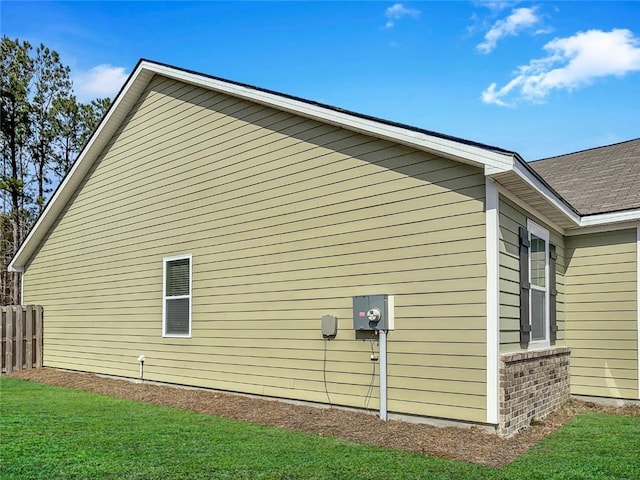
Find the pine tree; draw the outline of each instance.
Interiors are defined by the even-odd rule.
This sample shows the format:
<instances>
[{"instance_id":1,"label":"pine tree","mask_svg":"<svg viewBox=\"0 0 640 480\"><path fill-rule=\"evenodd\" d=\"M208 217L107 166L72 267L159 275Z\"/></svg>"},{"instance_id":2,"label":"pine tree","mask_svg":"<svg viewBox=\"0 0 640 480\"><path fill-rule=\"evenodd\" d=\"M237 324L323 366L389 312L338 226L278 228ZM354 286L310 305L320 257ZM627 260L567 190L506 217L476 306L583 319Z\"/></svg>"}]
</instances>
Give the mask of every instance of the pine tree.
<instances>
[{"instance_id":1,"label":"pine tree","mask_svg":"<svg viewBox=\"0 0 640 480\"><path fill-rule=\"evenodd\" d=\"M27 41L13 40L3 36L0 46L0 88L1 92L0 113L1 124L0 141L1 166L0 189L0 200L2 209L0 213L0 304L16 304L20 302L20 275L6 270L9 262L18 251L31 226L44 209L49 195L68 171L110 106L110 99L97 99L87 104L79 103L73 94L69 68L63 65L57 52L40 45L32 56L32 46Z\"/></svg>"}]
</instances>

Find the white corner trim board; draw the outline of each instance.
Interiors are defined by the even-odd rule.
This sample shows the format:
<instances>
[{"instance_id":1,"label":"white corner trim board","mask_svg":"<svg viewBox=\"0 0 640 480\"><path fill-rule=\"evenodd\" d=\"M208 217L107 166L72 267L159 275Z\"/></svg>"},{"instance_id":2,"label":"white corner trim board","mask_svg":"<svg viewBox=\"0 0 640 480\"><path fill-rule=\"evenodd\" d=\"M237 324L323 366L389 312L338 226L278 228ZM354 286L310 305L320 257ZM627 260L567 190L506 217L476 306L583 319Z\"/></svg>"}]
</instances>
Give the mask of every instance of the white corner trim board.
<instances>
[{"instance_id":1,"label":"white corner trim board","mask_svg":"<svg viewBox=\"0 0 640 480\"><path fill-rule=\"evenodd\" d=\"M637 345L638 353L637 351L638 365L638 399L640 399L640 223L636 228L636 255L637 259L636 264L636 273L637 277L636 282L637 308Z\"/></svg>"},{"instance_id":2,"label":"white corner trim board","mask_svg":"<svg viewBox=\"0 0 640 480\"><path fill-rule=\"evenodd\" d=\"M486 281L486 421L490 424L498 424L499 420L499 195L497 185L493 179L485 177L485 183L486 257L487 276Z\"/></svg>"}]
</instances>

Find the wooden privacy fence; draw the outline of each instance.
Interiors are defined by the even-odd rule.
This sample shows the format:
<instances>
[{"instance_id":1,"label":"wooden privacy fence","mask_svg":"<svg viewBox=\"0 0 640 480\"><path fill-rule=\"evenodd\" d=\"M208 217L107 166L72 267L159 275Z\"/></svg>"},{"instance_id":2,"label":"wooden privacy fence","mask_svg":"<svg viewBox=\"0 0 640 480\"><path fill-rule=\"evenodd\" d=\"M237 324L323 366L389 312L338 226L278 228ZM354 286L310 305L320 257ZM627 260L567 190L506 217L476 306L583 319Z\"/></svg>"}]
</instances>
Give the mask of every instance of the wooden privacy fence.
<instances>
[{"instance_id":1,"label":"wooden privacy fence","mask_svg":"<svg viewBox=\"0 0 640 480\"><path fill-rule=\"evenodd\" d=\"M7 374L14 370L18 370L42 367L43 333L43 306L32 306L14 305L12 306L2 306L0 328L2 374Z\"/></svg>"}]
</instances>

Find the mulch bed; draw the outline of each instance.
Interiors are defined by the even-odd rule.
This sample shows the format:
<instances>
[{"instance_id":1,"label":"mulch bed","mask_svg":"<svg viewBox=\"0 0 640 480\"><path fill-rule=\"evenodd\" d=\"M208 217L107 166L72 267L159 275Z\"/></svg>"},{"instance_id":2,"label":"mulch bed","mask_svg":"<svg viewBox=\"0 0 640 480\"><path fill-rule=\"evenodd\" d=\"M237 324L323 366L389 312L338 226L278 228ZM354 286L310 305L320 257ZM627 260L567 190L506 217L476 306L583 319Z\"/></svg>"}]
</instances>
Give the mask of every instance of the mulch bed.
<instances>
[{"instance_id":1,"label":"mulch bed","mask_svg":"<svg viewBox=\"0 0 640 480\"><path fill-rule=\"evenodd\" d=\"M111 378L90 374L44 368L12 372L11 377L171 407L324 436L334 437L356 442L496 467L506 465L578 414L585 412L600 412L640 416L640 406L613 407L572 400L557 411L511 438L503 439L481 428L440 427L397 421L380 421L376 414L333 408L319 408L207 390L190 389Z\"/></svg>"}]
</instances>

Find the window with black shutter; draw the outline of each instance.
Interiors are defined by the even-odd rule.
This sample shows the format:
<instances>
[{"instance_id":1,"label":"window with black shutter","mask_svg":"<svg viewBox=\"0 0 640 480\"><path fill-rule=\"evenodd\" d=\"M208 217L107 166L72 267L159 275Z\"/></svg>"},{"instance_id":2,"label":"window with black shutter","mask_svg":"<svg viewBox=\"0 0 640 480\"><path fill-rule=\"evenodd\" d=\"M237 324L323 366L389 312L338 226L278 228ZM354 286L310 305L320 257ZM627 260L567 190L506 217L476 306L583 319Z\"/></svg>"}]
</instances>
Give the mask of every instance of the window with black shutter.
<instances>
[{"instance_id":1,"label":"window with black shutter","mask_svg":"<svg viewBox=\"0 0 640 480\"><path fill-rule=\"evenodd\" d=\"M556 247L549 242L549 231L533 222L528 220L526 228L521 226L519 230L520 258L519 264L520 270L520 342L522 348L543 348L555 343L557 327L556 322L556 298L557 294L555 282L556 272Z\"/></svg>"}]
</instances>

